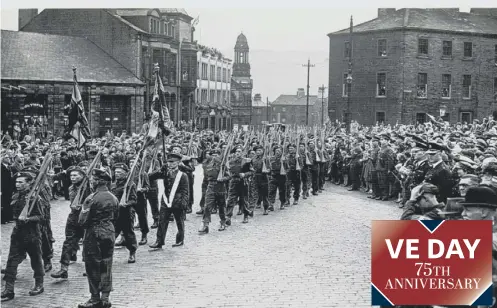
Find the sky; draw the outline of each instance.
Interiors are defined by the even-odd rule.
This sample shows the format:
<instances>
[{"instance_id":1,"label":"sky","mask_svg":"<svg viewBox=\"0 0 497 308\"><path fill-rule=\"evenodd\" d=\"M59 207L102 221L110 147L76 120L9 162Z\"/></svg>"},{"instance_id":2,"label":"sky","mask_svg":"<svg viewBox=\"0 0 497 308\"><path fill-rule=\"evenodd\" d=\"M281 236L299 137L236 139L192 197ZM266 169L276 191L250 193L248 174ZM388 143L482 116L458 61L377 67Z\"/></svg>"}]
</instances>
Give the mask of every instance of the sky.
<instances>
[{"instance_id":1,"label":"sky","mask_svg":"<svg viewBox=\"0 0 497 308\"><path fill-rule=\"evenodd\" d=\"M298 2L274 0L269 1L253 0L245 4L241 1L225 2L218 0L208 1L168 1L168 7L182 7L194 18L199 17L199 22L196 28L195 38L200 44L219 49L227 58L234 59L234 47L238 34L243 33L247 38L250 50L251 73L254 84L253 94L260 93L265 100L267 96L271 102L281 94L295 94L298 88L306 88L307 78L307 68L302 66L310 59L315 66L310 69L310 94L317 94L318 87L328 84L328 33L348 28L351 14L356 25L377 17L377 7L397 7L403 1L374 1L375 7L371 7L371 2L355 2L356 7L332 7L332 1L320 2L316 0L307 0ZM67 7L67 3L63 2L58 5L53 1L33 2L30 6L18 1L3 0L1 12L1 29L18 31L18 7L28 8L38 6L51 7ZM442 0L437 2L440 7L460 7L462 11L469 11L469 4L473 7L485 7L485 1L476 0L471 2ZM122 0L118 2L104 1L110 7L133 7L134 1ZM430 1L418 0L402 7L423 6L430 7ZM139 3L145 7L154 7L154 3L143 0ZM85 5L92 6L92 2L85 2Z\"/></svg>"}]
</instances>

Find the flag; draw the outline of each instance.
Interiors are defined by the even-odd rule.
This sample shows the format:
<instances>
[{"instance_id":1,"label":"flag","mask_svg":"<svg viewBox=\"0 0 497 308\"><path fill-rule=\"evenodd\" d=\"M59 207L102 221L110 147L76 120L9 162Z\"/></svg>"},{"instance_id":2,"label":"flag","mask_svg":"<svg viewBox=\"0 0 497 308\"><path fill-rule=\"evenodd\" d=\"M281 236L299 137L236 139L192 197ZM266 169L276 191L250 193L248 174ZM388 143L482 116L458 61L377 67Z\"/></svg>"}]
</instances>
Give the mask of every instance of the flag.
<instances>
[{"instance_id":1,"label":"flag","mask_svg":"<svg viewBox=\"0 0 497 308\"><path fill-rule=\"evenodd\" d=\"M76 77L76 70L74 67L74 81L69 113L68 124L66 131L71 136L77 140L79 149L90 137L90 133L87 120L85 115L84 108Z\"/></svg>"},{"instance_id":2,"label":"flag","mask_svg":"<svg viewBox=\"0 0 497 308\"><path fill-rule=\"evenodd\" d=\"M144 145L144 147L148 147L155 144L159 130L159 122L161 118L164 120L165 127L170 127L171 124L168 107L167 106L163 99L165 90L160 77L158 74L156 76L153 95L153 102L151 110L152 115L150 120L149 127ZM159 67L157 65L156 69ZM162 108L159 107L162 105Z\"/></svg>"}]
</instances>

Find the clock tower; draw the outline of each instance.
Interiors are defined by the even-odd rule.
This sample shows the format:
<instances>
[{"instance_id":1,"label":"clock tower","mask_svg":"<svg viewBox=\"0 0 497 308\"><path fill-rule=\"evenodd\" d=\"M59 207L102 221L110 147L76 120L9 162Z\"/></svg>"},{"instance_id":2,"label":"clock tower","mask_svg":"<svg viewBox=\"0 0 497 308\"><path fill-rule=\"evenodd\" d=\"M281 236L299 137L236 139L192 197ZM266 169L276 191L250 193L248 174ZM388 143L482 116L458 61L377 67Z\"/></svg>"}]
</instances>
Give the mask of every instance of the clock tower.
<instances>
[{"instance_id":1,"label":"clock tower","mask_svg":"<svg viewBox=\"0 0 497 308\"><path fill-rule=\"evenodd\" d=\"M243 125L250 125L252 121L252 94L253 84L250 73L249 54L249 48L246 36L242 32L238 37L234 48L235 56L232 75L231 78L231 94L232 120L232 124L238 124L239 128Z\"/></svg>"}]
</instances>

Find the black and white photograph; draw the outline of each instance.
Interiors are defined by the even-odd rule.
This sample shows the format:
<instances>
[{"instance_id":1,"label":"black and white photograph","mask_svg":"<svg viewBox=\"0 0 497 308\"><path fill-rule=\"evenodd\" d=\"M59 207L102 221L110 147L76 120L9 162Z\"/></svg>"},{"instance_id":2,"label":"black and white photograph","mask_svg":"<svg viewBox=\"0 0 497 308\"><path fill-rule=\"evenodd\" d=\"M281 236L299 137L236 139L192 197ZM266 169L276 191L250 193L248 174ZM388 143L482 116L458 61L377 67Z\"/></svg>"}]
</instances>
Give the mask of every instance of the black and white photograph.
<instances>
[{"instance_id":1,"label":"black and white photograph","mask_svg":"<svg viewBox=\"0 0 497 308\"><path fill-rule=\"evenodd\" d=\"M241 2L211 1L57 3L48 1L21 3L9 0L1 5L1 246L1 306L7 308L105 308L338 307L342 308L371 307L371 220L497 220L497 3L482 1L390 1L347 3L265 1ZM494 305L478 307L497 307L497 222L493 229L493 259Z\"/></svg>"}]
</instances>

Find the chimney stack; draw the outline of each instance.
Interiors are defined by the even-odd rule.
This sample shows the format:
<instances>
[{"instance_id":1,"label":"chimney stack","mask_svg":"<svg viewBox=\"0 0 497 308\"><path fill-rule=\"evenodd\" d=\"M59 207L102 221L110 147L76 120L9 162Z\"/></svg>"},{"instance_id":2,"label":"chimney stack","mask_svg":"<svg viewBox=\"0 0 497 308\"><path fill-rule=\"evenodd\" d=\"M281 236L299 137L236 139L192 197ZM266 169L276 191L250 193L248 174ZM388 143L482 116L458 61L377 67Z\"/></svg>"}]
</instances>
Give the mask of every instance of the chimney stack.
<instances>
[{"instance_id":1,"label":"chimney stack","mask_svg":"<svg viewBox=\"0 0 497 308\"><path fill-rule=\"evenodd\" d=\"M386 17L387 16L392 14L396 12L396 9L394 8L378 8L378 18Z\"/></svg>"},{"instance_id":2,"label":"chimney stack","mask_svg":"<svg viewBox=\"0 0 497 308\"><path fill-rule=\"evenodd\" d=\"M18 24L18 29L19 31L31 21L34 17L38 15L38 9L19 9Z\"/></svg>"},{"instance_id":3,"label":"chimney stack","mask_svg":"<svg viewBox=\"0 0 497 308\"><path fill-rule=\"evenodd\" d=\"M297 95L298 98L301 98L305 96L306 95L305 93L305 89L303 88L298 88Z\"/></svg>"}]
</instances>

